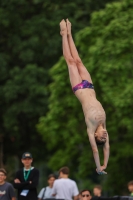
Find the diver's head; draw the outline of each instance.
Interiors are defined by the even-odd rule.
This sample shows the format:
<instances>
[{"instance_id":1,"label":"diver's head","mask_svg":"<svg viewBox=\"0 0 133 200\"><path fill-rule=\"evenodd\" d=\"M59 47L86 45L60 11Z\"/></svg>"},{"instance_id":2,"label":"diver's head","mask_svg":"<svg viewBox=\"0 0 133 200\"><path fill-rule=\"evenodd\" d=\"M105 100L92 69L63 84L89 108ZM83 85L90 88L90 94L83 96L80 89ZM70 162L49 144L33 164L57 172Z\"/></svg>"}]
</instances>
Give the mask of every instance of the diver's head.
<instances>
[{"instance_id":1,"label":"diver's head","mask_svg":"<svg viewBox=\"0 0 133 200\"><path fill-rule=\"evenodd\" d=\"M95 138L97 146L98 145L104 145L106 141L107 137L107 133L106 129L105 129L100 125L97 129L95 133Z\"/></svg>"}]
</instances>

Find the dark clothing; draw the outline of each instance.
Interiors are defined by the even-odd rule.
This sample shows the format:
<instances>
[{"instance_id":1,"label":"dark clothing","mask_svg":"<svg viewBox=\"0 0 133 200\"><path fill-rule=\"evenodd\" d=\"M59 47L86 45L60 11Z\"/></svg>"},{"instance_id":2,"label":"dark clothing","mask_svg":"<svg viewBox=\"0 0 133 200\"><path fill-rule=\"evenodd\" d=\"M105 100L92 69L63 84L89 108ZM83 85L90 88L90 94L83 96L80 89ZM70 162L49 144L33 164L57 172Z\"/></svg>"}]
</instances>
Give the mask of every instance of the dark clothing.
<instances>
[{"instance_id":1,"label":"dark clothing","mask_svg":"<svg viewBox=\"0 0 133 200\"><path fill-rule=\"evenodd\" d=\"M11 200L14 196L15 198L15 194L14 189L12 185L13 184L11 184L7 182L6 182L2 185L0 185L0 200Z\"/></svg>"},{"instance_id":2,"label":"dark clothing","mask_svg":"<svg viewBox=\"0 0 133 200\"><path fill-rule=\"evenodd\" d=\"M25 181L24 177L24 173L23 169L21 169L18 171L17 172L15 178L15 179L19 179L21 183L14 183L14 189L15 187L18 191L18 200L37 200L37 190L36 188L38 184L39 180L39 173L38 169L34 168L30 171L30 173L27 180ZM29 190L27 196L22 196L21 193L24 190ZM30 185L30 181L32 182Z\"/></svg>"},{"instance_id":3,"label":"dark clothing","mask_svg":"<svg viewBox=\"0 0 133 200\"><path fill-rule=\"evenodd\" d=\"M115 196L113 197L92 197L92 199L90 200L133 200L133 197L125 196Z\"/></svg>"}]
</instances>

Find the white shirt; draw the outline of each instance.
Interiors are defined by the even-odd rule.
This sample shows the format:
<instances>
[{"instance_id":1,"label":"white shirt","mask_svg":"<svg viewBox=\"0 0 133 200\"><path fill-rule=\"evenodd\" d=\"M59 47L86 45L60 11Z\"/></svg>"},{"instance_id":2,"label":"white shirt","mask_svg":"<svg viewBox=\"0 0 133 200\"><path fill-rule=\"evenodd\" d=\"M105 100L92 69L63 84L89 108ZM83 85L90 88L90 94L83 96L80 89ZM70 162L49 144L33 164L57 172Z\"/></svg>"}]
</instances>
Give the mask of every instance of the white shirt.
<instances>
[{"instance_id":1,"label":"white shirt","mask_svg":"<svg viewBox=\"0 0 133 200\"><path fill-rule=\"evenodd\" d=\"M72 197L77 196L79 193L76 182L68 178L60 178L62 179L55 180L53 186L52 190L52 194L56 194L56 199L61 199L72 200Z\"/></svg>"},{"instance_id":2,"label":"white shirt","mask_svg":"<svg viewBox=\"0 0 133 200\"><path fill-rule=\"evenodd\" d=\"M55 198L53 197L51 191L52 193L52 187L51 189L48 185L47 187L41 189L41 190L38 195L38 198L42 199L51 198Z\"/></svg>"}]
</instances>

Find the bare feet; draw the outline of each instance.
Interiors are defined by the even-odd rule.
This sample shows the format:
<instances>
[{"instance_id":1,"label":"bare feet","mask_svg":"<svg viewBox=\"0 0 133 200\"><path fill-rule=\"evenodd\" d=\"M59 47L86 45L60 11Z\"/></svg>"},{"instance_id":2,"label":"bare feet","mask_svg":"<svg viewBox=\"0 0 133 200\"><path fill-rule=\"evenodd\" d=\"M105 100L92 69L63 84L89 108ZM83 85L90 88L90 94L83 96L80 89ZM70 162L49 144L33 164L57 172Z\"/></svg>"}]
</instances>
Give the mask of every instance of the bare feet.
<instances>
[{"instance_id":1,"label":"bare feet","mask_svg":"<svg viewBox=\"0 0 133 200\"><path fill-rule=\"evenodd\" d=\"M62 36L66 34L67 34L67 28L65 20L63 19L60 23L60 33Z\"/></svg>"},{"instance_id":2,"label":"bare feet","mask_svg":"<svg viewBox=\"0 0 133 200\"><path fill-rule=\"evenodd\" d=\"M70 35L71 35L71 22L67 19L66 18L67 30L67 34Z\"/></svg>"}]
</instances>

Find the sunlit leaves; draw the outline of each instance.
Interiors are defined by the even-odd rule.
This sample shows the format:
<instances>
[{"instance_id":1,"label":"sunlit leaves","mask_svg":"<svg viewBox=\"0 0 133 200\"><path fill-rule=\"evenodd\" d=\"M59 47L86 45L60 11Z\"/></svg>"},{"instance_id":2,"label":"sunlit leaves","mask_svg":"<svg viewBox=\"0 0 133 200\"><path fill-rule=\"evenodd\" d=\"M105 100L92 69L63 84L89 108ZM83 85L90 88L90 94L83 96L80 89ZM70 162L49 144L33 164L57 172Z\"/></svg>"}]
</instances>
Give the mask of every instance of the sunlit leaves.
<instances>
[{"instance_id":1,"label":"sunlit leaves","mask_svg":"<svg viewBox=\"0 0 133 200\"><path fill-rule=\"evenodd\" d=\"M133 94L132 90L133 84L133 41L132 37L133 27L133 1L124 1L120 3L118 2L107 5L105 9L98 12L93 13L90 27L86 27L76 34L76 42L81 56L85 65L88 69L90 71L97 95L98 101L99 99L105 109L107 116L107 128L110 137L111 153L108 168L107 170L109 174L108 178L104 183L107 188L107 183L112 186L112 191L121 193L121 189L130 179L130 175L132 172L131 166L133 165L132 158L132 143L133 137L132 133L133 117L133 103L132 105ZM49 162L50 166L54 169L57 167L68 164L73 167L78 165L78 169L81 169L82 178L93 174L95 166L93 159L86 132L86 126L84 121L84 117L82 113L81 106L71 92L66 65L61 58L57 64L52 68L51 73L53 81L49 88L50 88L51 95L49 99L49 111L39 124L38 127L39 132L43 135L44 141L49 140L48 148L55 151ZM124 166L125 162L128 169L128 172ZM59 162L59 156L62 161Z\"/></svg>"}]
</instances>

